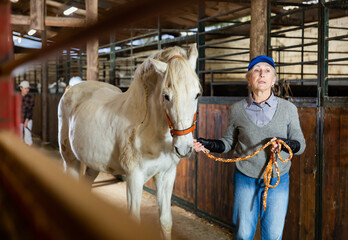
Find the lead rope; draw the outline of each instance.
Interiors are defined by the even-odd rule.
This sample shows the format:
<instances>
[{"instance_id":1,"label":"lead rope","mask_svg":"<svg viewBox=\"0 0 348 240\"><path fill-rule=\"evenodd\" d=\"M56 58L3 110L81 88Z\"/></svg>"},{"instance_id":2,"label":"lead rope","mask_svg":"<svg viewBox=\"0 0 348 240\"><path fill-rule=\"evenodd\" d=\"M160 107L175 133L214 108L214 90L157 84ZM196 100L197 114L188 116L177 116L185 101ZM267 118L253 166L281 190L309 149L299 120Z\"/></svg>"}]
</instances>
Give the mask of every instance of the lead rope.
<instances>
[{"instance_id":1,"label":"lead rope","mask_svg":"<svg viewBox=\"0 0 348 240\"><path fill-rule=\"evenodd\" d=\"M278 164L275 157L276 152L270 155L270 160L269 160L263 177L265 185L265 189L263 197L263 207L264 211L266 210L268 189L276 187L279 184L280 180L280 173ZM262 147L251 154L248 155L244 157L228 159L219 158L212 155L206 150L204 148L203 152L206 156L216 161L223 162L233 162L242 161L250 158L256 155L261 151L273 143L275 141L270 141L267 143ZM279 145L278 156L281 161L286 162L290 161L292 159L293 155L291 148L283 141L279 139L275 140ZM287 159L283 159L280 155L280 150L283 144L288 150L289 152L289 158ZM276 184L272 185L270 184L271 180L273 165L274 164L277 176L277 180Z\"/></svg>"}]
</instances>

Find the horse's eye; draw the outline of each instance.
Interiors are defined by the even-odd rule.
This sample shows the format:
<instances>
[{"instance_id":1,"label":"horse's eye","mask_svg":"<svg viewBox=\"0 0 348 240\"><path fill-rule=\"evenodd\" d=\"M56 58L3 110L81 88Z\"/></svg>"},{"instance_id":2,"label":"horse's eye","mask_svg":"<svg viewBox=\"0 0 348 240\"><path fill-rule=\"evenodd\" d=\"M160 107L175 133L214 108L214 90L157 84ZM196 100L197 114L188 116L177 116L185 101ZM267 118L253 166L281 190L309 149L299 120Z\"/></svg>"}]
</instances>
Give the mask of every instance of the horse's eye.
<instances>
[{"instance_id":1,"label":"horse's eye","mask_svg":"<svg viewBox=\"0 0 348 240\"><path fill-rule=\"evenodd\" d=\"M201 96L201 95L202 94L198 93L195 98L195 99L199 99L197 98Z\"/></svg>"},{"instance_id":2,"label":"horse's eye","mask_svg":"<svg viewBox=\"0 0 348 240\"><path fill-rule=\"evenodd\" d=\"M169 95L168 94L164 94L164 96L165 100L170 101Z\"/></svg>"}]
</instances>

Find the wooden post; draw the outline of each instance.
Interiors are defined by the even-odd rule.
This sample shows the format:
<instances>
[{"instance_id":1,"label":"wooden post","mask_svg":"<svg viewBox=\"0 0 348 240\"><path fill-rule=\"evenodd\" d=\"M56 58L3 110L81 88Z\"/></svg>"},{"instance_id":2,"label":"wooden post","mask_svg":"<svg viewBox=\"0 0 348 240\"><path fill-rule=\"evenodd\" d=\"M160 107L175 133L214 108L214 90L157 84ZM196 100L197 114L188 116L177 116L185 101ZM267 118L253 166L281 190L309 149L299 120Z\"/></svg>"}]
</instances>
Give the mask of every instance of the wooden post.
<instances>
[{"instance_id":1,"label":"wooden post","mask_svg":"<svg viewBox=\"0 0 348 240\"><path fill-rule=\"evenodd\" d=\"M251 59L259 55L267 55L267 34L268 28L267 24L268 4L268 0L251 0L251 14L250 37L250 59Z\"/></svg>"},{"instance_id":2,"label":"wooden post","mask_svg":"<svg viewBox=\"0 0 348 240\"><path fill-rule=\"evenodd\" d=\"M44 4L44 0L31 0L30 3L30 28L33 29L42 31L45 29L44 22Z\"/></svg>"},{"instance_id":3,"label":"wooden post","mask_svg":"<svg viewBox=\"0 0 348 240\"><path fill-rule=\"evenodd\" d=\"M115 32L111 32L110 35L110 63L109 82L110 84L118 86L120 84L115 82L115 59L116 55L115 50Z\"/></svg>"},{"instance_id":4,"label":"wooden post","mask_svg":"<svg viewBox=\"0 0 348 240\"><path fill-rule=\"evenodd\" d=\"M42 89L41 94L41 100L42 116L41 114L42 120L42 137L42 141L45 145L48 141L48 65L47 61L43 60L41 66L42 66L41 73L41 85ZM47 39L46 32L44 29L42 32L41 30L42 48L44 48L47 44Z\"/></svg>"},{"instance_id":5,"label":"wooden post","mask_svg":"<svg viewBox=\"0 0 348 240\"><path fill-rule=\"evenodd\" d=\"M87 41L87 80L94 80L98 81L98 49L99 45L98 38L96 37ZM98 0L86 0L86 19L87 25L90 25L96 22L98 18Z\"/></svg>"}]
</instances>

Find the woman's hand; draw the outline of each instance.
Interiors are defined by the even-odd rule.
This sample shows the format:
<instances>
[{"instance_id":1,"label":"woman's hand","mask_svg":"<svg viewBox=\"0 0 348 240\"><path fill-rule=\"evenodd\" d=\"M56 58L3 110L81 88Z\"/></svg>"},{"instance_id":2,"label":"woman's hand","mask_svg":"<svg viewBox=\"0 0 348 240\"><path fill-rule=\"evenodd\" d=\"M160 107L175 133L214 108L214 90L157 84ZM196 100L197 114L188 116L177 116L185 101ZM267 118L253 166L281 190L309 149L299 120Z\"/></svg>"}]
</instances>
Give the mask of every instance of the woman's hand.
<instances>
[{"instance_id":1,"label":"woman's hand","mask_svg":"<svg viewBox=\"0 0 348 240\"><path fill-rule=\"evenodd\" d=\"M275 137L270 140L275 142L272 142L271 149L270 149L272 153L274 153L278 151L279 149L279 145L277 141L276 142L277 138Z\"/></svg>"},{"instance_id":2,"label":"woman's hand","mask_svg":"<svg viewBox=\"0 0 348 240\"><path fill-rule=\"evenodd\" d=\"M202 144L195 139L193 139L193 148L196 152L200 152L201 151L206 150Z\"/></svg>"},{"instance_id":3,"label":"woman's hand","mask_svg":"<svg viewBox=\"0 0 348 240\"><path fill-rule=\"evenodd\" d=\"M27 118L26 117L24 124L24 128L27 128L29 119Z\"/></svg>"}]
</instances>

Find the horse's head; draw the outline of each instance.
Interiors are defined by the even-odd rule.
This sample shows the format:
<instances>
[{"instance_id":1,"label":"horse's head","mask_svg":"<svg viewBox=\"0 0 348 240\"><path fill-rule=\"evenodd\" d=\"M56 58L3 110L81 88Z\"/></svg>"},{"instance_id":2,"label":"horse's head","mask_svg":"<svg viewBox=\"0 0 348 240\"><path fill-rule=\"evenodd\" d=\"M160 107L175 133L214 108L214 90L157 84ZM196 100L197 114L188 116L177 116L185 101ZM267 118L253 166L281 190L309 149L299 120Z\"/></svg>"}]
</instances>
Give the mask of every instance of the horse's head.
<instances>
[{"instance_id":1,"label":"horse's head","mask_svg":"<svg viewBox=\"0 0 348 240\"><path fill-rule=\"evenodd\" d=\"M196 44L189 49L188 57L184 50L178 47L170 48L161 51L158 60L153 59L151 60L156 70L161 76L162 80L158 91L160 98L161 106L163 110L163 116L166 116L173 140L173 150L179 158L187 157L192 153L193 141L193 131L195 127L196 121L197 104L198 98L201 94L201 88L199 80L195 71L196 63L198 55Z\"/></svg>"}]
</instances>

